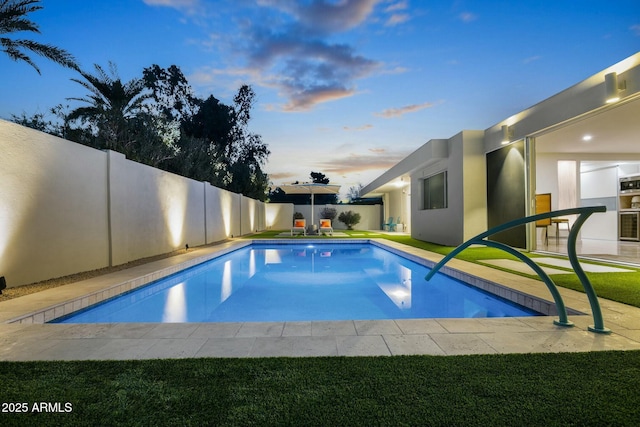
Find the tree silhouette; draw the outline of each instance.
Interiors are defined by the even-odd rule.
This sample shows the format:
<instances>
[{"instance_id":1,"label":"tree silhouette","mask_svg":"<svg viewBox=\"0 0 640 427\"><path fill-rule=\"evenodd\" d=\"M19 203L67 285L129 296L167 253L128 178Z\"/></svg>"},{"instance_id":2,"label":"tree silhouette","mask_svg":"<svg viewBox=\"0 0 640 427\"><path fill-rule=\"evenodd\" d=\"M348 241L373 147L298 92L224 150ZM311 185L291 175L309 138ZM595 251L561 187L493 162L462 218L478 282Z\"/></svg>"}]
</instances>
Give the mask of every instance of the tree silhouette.
<instances>
[{"instance_id":1,"label":"tree silhouette","mask_svg":"<svg viewBox=\"0 0 640 427\"><path fill-rule=\"evenodd\" d=\"M328 184L329 184L330 180L326 176L326 175L320 172L313 172L313 170L310 174L310 178L311 178L313 183Z\"/></svg>"},{"instance_id":2,"label":"tree silhouette","mask_svg":"<svg viewBox=\"0 0 640 427\"><path fill-rule=\"evenodd\" d=\"M145 87L142 79L134 79L124 84L118 75L115 63L109 62L109 74L100 66L95 63L96 74L92 75L83 71L79 72L85 80L75 79L70 79L81 85L91 93L87 96L80 98L73 97L67 99L83 102L87 105L72 110L67 117L68 121L80 120L89 123L98 137L102 148L113 149L128 154L129 136L128 132L127 121L137 116L142 110L143 103L149 96L144 94Z\"/></svg>"},{"instance_id":3,"label":"tree silhouette","mask_svg":"<svg viewBox=\"0 0 640 427\"><path fill-rule=\"evenodd\" d=\"M74 58L71 54L64 50L54 46L24 39L12 39L2 35L27 31L40 34L39 26L25 17L30 13L44 8L37 4L40 0L0 0L0 44L1 50L9 56L9 58L15 61L24 61L30 65L41 75L40 69L24 51L30 51L53 61L61 65L77 70L78 66Z\"/></svg>"},{"instance_id":4,"label":"tree silhouette","mask_svg":"<svg viewBox=\"0 0 640 427\"><path fill-rule=\"evenodd\" d=\"M70 79L82 86L91 93L83 98L67 98L87 104L71 111L66 117L67 123L79 120L84 124L88 124L85 134L89 133L93 138L77 141L101 149L111 149L125 154L129 159L157 167L175 156L174 137L171 136L171 124L150 113L146 103L151 97L142 79L133 79L125 83L120 80L115 64L109 62L109 74L99 65L95 65L96 75L80 71L84 80Z\"/></svg>"}]
</instances>

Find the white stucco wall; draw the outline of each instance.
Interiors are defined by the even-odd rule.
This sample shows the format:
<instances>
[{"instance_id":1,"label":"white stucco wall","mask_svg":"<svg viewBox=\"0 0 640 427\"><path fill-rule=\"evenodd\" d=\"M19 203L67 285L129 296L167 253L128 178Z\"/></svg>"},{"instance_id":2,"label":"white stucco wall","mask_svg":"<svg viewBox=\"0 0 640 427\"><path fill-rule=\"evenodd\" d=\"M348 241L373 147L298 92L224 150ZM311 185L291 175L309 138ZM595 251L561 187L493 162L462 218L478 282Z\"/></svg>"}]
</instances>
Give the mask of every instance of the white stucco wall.
<instances>
[{"instance_id":1,"label":"white stucco wall","mask_svg":"<svg viewBox=\"0 0 640 427\"><path fill-rule=\"evenodd\" d=\"M405 186L407 187L398 188L388 193L385 199L385 217L381 219L386 223L389 217L393 217L395 223L407 224L411 217L410 205L407 201L408 194L407 191L410 191L410 185Z\"/></svg>"},{"instance_id":2,"label":"white stucco wall","mask_svg":"<svg viewBox=\"0 0 640 427\"><path fill-rule=\"evenodd\" d=\"M292 226L292 222L294 211L294 205L291 203L265 203L266 228L268 229L279 230L288 229Z\"/></svg>"},{"instance_id":3,"label":"white stucco wall","mask_svg":"<svg viewBox=\"0 0 640 427\"><path fill-rule=\"evenodd\" d=\"M6 276L8 287L108 266L109 260L107 204L107 158L106 153L76 144L5 121L0 120L0 225L0 276Z\"/></svg>"},{"instance_id":4,"label":"white stucco wall","mask_svg":"<svg viewBox=\"0 0 640 427\"><path fill-rule=\"evenodd\" d=\"M419 170L412 174L411 189L412 187L412 198L411 213L412 221L411 236L417 239L447 245L459 240L463 226L452 213L452 204L456 206L455 200L452 200L452 188L456 187L455 182L451 185L451 176L455 180L455 170L450 168L451 161L446 159ZM448 190L447 194L448 200L448 208L427 210L422 209L423 201L423 179L437 174L447 170Z\"/></svg>"},{"instance_id":5,"label":"white stucco wall","mask_svg":"<svg viewBox=\"0 0 640 427\"><path fill-rule=\"evenodd\" d=\"M241 209L240 212L240 220L241 229L238 235L243 235L265 229L265 204L256 200L240 196Z\"/></svg>"},{"instance_id":6,"label":"white stucco wall","mask_svg":"<svg viewBox=\"0 0 640 427\"><path fill-rule=\"evenodd\" d=\"M463 183L463 213L464 229L462 239L465 241L487 230L487 176L485 154L483 145L484 131L464 131L458 135L462 138L461 142L463 153L462 163Z\"/></svg>"},{"instance_id":7,"label":"white stucco wall","mask_svg":"<svg viewBox=\"0 0 640 427\"><path fill-rule=\"evenodd\" d=\"M173 251L183 247L187 244L192 247L204 244L204 210L203 183L128 160L122 154L109 151L110 171L109 191L110 197L112 264L117 265L133 260Z\"/></svg>"},{"instance_id":8,"label":"white stucco wall","mask_svg":"<svg viewBox=\"0 0 640 427\"><path fill-rule=\"evenodd\" d=\"M234 218L232 218L232 193L222 189L205 184L206 212L206 235L207 243L217 242L225 239L232 235Z\"/></svg>"},{"instance_id":9,"label":"white stucco wall","mask_svg":"<svg viewBox=\"0 0 640 427\"><path fill-rule=\"evenodd\" d=\"M333 229L347 229L346 225L337 219L341 212L352 211L360 214L361 218L360 222L354 226L354 229L365 230L379 230L382 223L380 215L381 208L380 205L359 205L338 204L334 205L314 205L314 221L317 226L321 217L320 212L326 207L331 207L336 209L337 213L336 217L332 222ZM294 212L298 212L302 213L307 221L307 225L311 223L311 205L294 205ZM285 229L292 227L289 219L289 224Z\"/></svg>"},{"instance_id":10,"label":"white stucco wall","mask_svg":"<svg viewBox=\"0 0 640 427\"><path fill-rule=\"evenodd\" d=\"M483 141L484 131L463 131L447 140L448 154L446 158L431 162L428 158L422 159L426 165L412 173L411 189L412 199L411 211L412 225L411 234L414 238L444 245L457 245L479 233L486 230L486 176ZM422 205L423 179L429 177L447 170L447 187L448 207L444 209L423 210Z\"/></svg>"},{"instance_id":11,"label":"white stucco wall","mask_svg":"<svg viewBox=\"0 0 640 427\"><path fill-rule=\"evenodd\" d=\"M581 191L580 198L586 201L590 199L617 199L619 180L618 167L610 167L602 169L594 170L581 173ZM618 210L607 210L607 212L592 215L583 225L581 229L581 237L590 239L611 240L618 240Z\"/></svg>"},{"instance_id":12,"label":"white stucco wall","mask_svg":"<svg viewBox=\"0 0 640 427\"><path fill-rule=\"evenodd\" d=\"M558 181L557 166L558 156L551 154L536 154L536 193L538 194L551 193L552 210L558 210Z\"/></svg>"},{"instance_id":13,"label":"white stucco wall","mask_svg":"<svg viewBox=\"0 0 640 427\"><path fill-rule=\"evenodd\" d=\"M266 224L264 203L196 181L128 160L120 153L93 149L9 122L0 120L0 248L0 276L5 276L9 287L119 264L184 248L186 244L193 247L264 229Z\"/></svg>"}]
</instances>

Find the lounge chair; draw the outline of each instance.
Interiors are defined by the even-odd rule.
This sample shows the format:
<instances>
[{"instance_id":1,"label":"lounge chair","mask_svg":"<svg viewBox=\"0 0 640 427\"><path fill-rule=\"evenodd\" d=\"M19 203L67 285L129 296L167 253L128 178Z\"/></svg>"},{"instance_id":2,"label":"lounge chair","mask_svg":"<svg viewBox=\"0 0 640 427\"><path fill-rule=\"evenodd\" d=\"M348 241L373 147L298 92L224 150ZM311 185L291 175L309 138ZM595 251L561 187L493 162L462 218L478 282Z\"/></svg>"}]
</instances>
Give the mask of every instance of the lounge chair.
<instances>
[{"instance_id":1,"label":"lounge chair","mask_svg":"<svg viewBox=\"0 0 640 427\"><path fill-rule=\"evenodd\" d=\"M389 217L388 222L383 224L382 226L383 230L394 231L395 231L397 223L395 222L393 217Z\"/></svg>"},{"instance_id":2,"label":"lounge chair","mask_svg":"<svg viewBox=\"0 0 640 427\"><path fill-rule=\"evenodd\" d=\"M306 235L306 220L304 219L294 219L294 223L291 229L291 236L293 236L294 231L300 232L301 231L305 237Z\"/></svg>"},{"instance_id":3,"label":"lounge chair","mask_svg":"<svg viewBox=\"0 0 640 427\"><path fill-rule=\"evenodd\" d=\"M319 232L322 233L326 232L330 234L331 236L333 233L333 229L331 225L331 220L329 219L320 219L319 228Z\"/></svg>"}]
</instances>

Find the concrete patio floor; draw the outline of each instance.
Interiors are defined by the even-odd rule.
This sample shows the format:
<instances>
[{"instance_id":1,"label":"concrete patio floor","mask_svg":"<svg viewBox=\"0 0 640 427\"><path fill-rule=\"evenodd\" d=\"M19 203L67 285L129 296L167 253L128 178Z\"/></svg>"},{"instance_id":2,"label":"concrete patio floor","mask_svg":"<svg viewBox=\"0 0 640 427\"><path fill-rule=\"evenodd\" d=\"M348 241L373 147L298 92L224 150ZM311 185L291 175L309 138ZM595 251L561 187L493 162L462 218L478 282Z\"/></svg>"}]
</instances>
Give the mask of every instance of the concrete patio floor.
<instances>
[{"instance_id":1,"label":"concrete patio floor","mask_svg":"<svg viewBox=\"0 0 640 427\"><path fill-rule=\"evenodd\" d=\"M605 326L612 330L611 335L588 332L586 328L594 323L590 314L569 316L575 327L554 326L552 316L512 318L372 320L247 323L199 323L45 324L50 319L166 275L250 242L241 239L225 244L194 250L184 254L114 273L0 303L0 360L9 361L44 360L109 360L206 357L339 356L444 355L507 353L578 352L609 350L640 350L640 309L600 298ZM452 259L450 267L492 281L505 287L548 300L552 298L541 282L481 265ZM591 313L587 295L560 287L566 306L584 313ZM436 262L440 255L385 240L383 244L404 250L413 256Z\"/></svg>"}]
</instances>

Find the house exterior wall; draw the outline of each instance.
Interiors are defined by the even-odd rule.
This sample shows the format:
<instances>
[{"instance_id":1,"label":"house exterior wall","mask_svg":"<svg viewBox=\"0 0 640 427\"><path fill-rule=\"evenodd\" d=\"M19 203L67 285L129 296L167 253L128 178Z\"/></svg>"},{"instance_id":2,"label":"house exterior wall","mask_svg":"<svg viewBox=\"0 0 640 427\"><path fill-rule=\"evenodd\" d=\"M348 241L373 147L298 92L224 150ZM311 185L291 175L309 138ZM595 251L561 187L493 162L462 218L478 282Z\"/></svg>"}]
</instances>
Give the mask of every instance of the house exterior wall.
<instances>
[{"instance_id":1,"label":"house exterior wall","mask_svg":"<svg viewBox=\"0 0 640 427\"><path fill-rule=\"evenodd\" d=\"M264 229L266 212L264 203L197 181L128 160L121 153L97 150L0 119L0 270L0 275L5 277L10 287L115 265L180 249L187 244L191 247L214 242Z\"/></svg>"},{"instance_id":2,"label":"house exterior wall","mask_svg":"<svg viewBox=\"0 0 640 427\"><path fill-rule=\"evenodd\" d=\"M463 212L464 230L462 238L463 242L487 230L487 200L486 163L483 143L484 131L462 131L461 136L460 145L462 150L463 198Z\"/></svg>"},{"instance_id":3,"label":"house exterior wall","mask_svg":"<svg viewBox=\"0 0 640 427\"><path fill-rule=\"evenodd\" d=\"M458 167L458 153L452 151L451 140L444 140L446 147L446 155L436 160L427 155L421 159L426 166L420 168L411 174L412 201L411 206L411 216L412 220L411 235L417 239L447 245L455 244L462 236L463 225L461 220L462 214L458 209L462 206L462 196L460 190L462 186L461 171ZM423 210L423 183L424 179L437 174L447 170L447 195L448 207L443 209ZM436 143L433 140L424 145ZM425 154L431 152L425 150Z\"/></svg>"},{"instance_id":4,"label":"house exterior wall","mask_svg":"<svg viewBox=\"0 0 640 427\"><path fill-rule=\"evenodd\" d=\"M428 165L411 173L411 234L414 238L440 244L456 246L486 229L486 176L483 146L483 131L463 131L446 141L448 149L447 157L431 162L429 158L422 159ZM448 206L444 209L423 210L423 179L447 170L447 192Z\"/></svg>"},{"instance_id":5,"label":"house exterior wall","mask_svg":"<svg viewBox=\"0 0 640 427\"><path fill-rule=\"evenodd\" d=\"M410 212L405 212L406 206L405 200L407 189L403 187L389 192L386 202L387 210L387 216L381 220L386 223L389 217L393 217L394 224L395 223L405 224L408 219Z\"/></svg>"},{"instance_id":6,"label":"house exterior wall","mask_svg":"<svg viewBox=\"0 0 640 427\"><path fill-rule=\"evenodd\" d=\"M522 208L515 216L531 215L535 209L535 193L549 192L558 196L561 190L558 183L558 160L575 160L578 165L583 161L598 160L638 160L637 148L629 148L629 152L604 153L602 149L584 153L574 146L567 148L560 142L557 146L562 153L556 153L548 157L535 151L535 141L555 132L597 117L599 113L613 112L616 106L632 105L640 96L640 52L557 94L482 131L465 131L447 140L431 140L364 187L363 193L373 195L382 195L388 214L396 210L393 186L401 176L411 175L411 234L414 238L447 245L456 245L484 231L504 206L504 202L513 200ZM423 180L444 170L448 171L448 209L422 210ZM582 228L581 236L595 238L606 236L611 239L618 220L611 208L607 213L592 217ZM503 125L510 129L509 143L524 143L524 149L517 159L506 159L504 165L510 170L501 175L500 165L491 165L494 169L487 168L487 157L510 145L503 145ZM617 73L621 99L618 104L605 104L605 75L613 72ZM575 201L565 201L573 207L593 203L595 197L588 191L581 193L579 165L576 171ZM504 197L492 207L488 207L489 196L494 196L501 190ZM605 198L610 199L617 185L608 177L609 186ZM520 241L531 250L531 240L525 233ZM567 208L559 205L557 196L552 198L553 209ZM509 174L519 172L517 188ZM494 177L497 170L497 181L488 184L487 175ZM563 199L567 199L567 188L563 187ZM626 135L634 129L629 123Z\"/></svg>"},{"instance_id":7,"label":"house exterior wall","mask_svg":"<svg viewBox=\"0 0 640 427\"><path fill-rule=\"evenodd\" d=\"M486 154L487 182L487 228L491 229L513 220L521 218L527 215L527 179L526 172L527 168L526 149L527 145L525 140L520 140ZM492 234L489 238L513 247L526 248L528 243L527 239L528 230L526 225L520 225Z\"/></svg>"}]
</instances>

